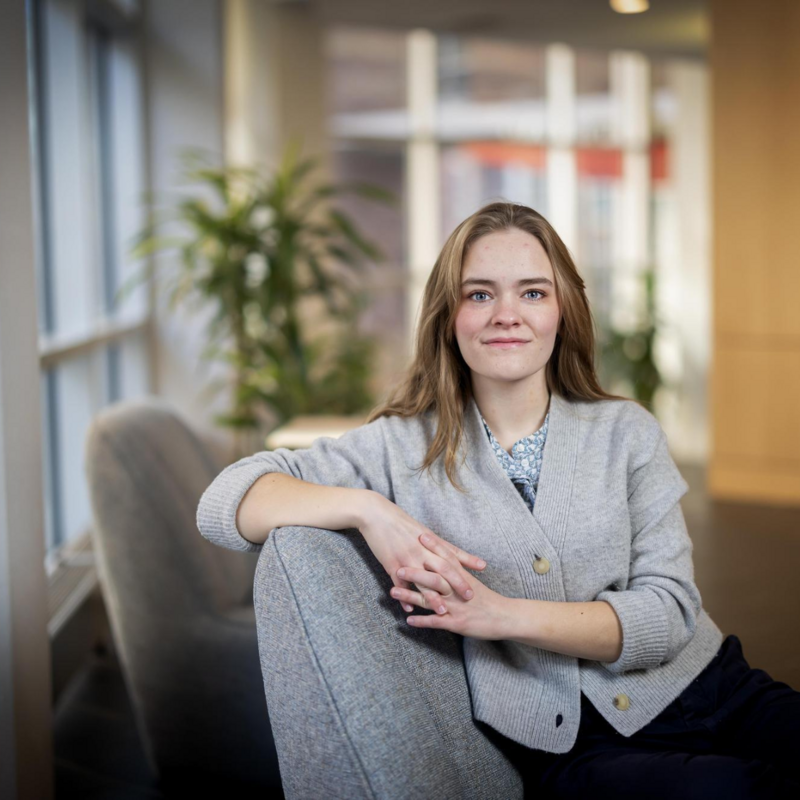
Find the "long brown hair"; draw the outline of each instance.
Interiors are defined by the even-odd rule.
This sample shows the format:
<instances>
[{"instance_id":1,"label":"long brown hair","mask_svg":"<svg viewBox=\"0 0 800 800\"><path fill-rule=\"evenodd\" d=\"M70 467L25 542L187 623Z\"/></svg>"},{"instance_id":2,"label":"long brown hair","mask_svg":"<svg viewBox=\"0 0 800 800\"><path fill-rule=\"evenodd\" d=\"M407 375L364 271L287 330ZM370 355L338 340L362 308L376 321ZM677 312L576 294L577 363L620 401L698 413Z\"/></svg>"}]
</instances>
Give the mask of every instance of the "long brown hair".
<instances>
[{"instance_id":1,"label":"long brown hair","mask_svg":"<svg viewBox=\"0 0 800 800\"><path fill-rule=\"evenodd\" d=\"M545 369L548 389L567 399L590 401L629 399L606 393L597 379L594 362L595 338L593 319L585 291L585 284L578 272L567 248L552 226L541 214L524 205L508 202L493 202L483 207L459 224L446 241L426 283L414 343L414 356L404 376L386 400L368 414L367 423L384 416L408 417L434 410L437 420L437 431L420 469L430 468L444 452L446 474L453 486L463 492L455 478L456 455L463 435L465 410L472 393L470 370L463 358L455 337L454 322L460 305L462 266L469 247L479 238L487 234L515 228L533 235L540 241L552 266L561 316L553 351Z\"/></svg>"}]
</instances>

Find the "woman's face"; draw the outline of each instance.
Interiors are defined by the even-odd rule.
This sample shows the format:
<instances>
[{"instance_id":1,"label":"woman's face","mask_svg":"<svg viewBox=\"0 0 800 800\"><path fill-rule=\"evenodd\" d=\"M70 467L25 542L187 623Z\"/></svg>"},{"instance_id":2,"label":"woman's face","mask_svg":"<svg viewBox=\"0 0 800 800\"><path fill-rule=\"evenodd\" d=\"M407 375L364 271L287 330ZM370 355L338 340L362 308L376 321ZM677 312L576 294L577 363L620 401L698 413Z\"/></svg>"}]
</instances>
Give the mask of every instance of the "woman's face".
<instances>
[{"instance_id":1,"label":"woman's face","mask_svg":"<svg viewBox=\"0 0 800 800\"><path fill-rule=\"evenodd\" d=\"M472 372L473 380L512 382L528 379L541 380L544 386L544 368L552 353L560 319L560 308L556 296L553 270L543 247L536 237L517 228L484 235L472 243L464 260L461 279L461 299L455 322L455 334L462 356ZM516 340L504 343L495 340Z\"/></svg>"}]
</instances>

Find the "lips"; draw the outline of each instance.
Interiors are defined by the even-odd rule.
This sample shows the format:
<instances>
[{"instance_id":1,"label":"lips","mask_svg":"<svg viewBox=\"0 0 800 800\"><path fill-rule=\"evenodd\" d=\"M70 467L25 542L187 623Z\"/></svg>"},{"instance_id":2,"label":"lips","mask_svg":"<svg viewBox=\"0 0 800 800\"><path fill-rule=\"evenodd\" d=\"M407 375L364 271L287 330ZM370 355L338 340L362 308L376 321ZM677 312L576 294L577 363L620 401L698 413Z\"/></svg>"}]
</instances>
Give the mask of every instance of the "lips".
<instances>
[{"instance_id":1,"label":"lips","mask_svg":"<svg viewBox=\"0 0 800 800\"><path fill-rule=\"evenodd\" d=\"M511 339L511 340L496 339L485 342L486 345L495 349L516 349L528 343L528 340Z\"/></svg>"}]
</instances>

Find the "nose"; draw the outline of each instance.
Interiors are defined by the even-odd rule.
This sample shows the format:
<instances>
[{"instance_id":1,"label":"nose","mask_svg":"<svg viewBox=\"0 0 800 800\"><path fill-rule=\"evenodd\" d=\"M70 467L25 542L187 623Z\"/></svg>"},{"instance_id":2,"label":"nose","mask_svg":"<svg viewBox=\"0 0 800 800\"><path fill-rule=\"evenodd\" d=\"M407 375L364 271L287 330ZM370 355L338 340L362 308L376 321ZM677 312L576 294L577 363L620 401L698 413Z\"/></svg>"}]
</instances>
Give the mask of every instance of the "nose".
<instances>
[{"instance_id":1,"label":"nose","mask_svg":"<svg viewBox=\"0 0 800 800\"><path fill-rule=\"evenodd\" d=\"M492 319L492 324L510 325L519 323L521 318L514 299L503 299L501 298L496 305Z\"/></svg>"}]
</instances>

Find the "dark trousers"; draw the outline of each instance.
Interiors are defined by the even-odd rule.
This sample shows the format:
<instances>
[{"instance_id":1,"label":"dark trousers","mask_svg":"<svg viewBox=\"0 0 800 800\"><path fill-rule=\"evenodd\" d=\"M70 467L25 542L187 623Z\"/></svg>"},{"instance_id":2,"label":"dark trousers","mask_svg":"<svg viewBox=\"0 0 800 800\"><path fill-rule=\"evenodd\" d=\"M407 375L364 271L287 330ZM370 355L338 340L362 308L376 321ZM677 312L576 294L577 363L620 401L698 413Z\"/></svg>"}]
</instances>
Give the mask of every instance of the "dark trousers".
<instances>
[{"instance_id":1,"label":"dark trousers","mask_svg":"<svg viewBox=\"0 0 800 800\"><path fill-rule=\"evenodd\" d=\"M493 738L522 773L526 798L589 798L593 800L631 798L651 800L671 798L733 799L800 798L800 694L785 683L773 680L765 671L751 668L745 659L739 637L728 634L712 661L675 701L640 731L627 739L614 730L583 695L580 728L575 746L566 754L553 754L527 748L493 731Z\"/></svg>"}]
</instances>

